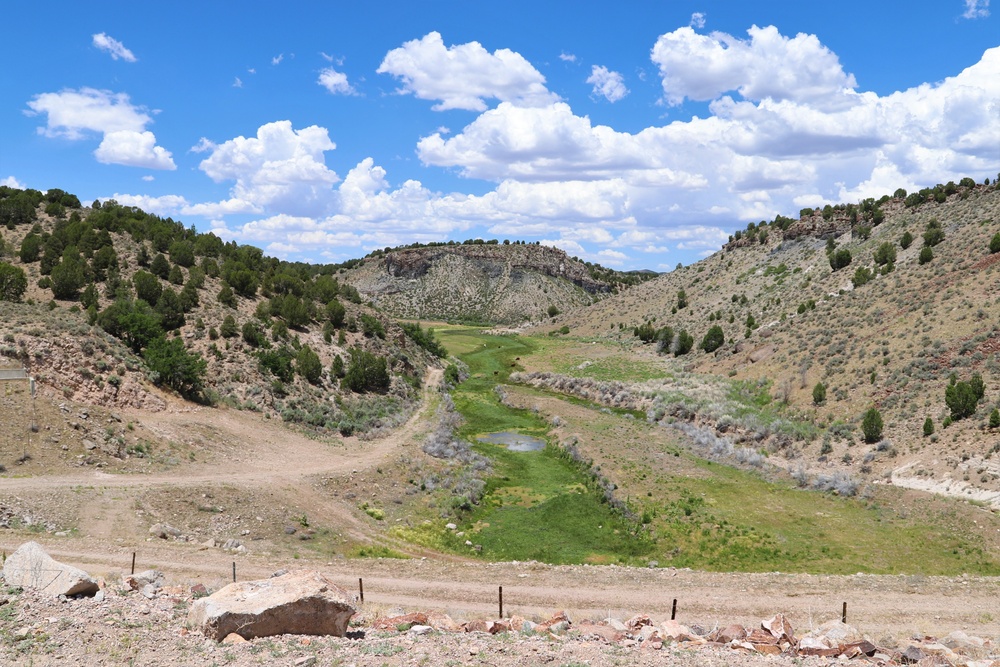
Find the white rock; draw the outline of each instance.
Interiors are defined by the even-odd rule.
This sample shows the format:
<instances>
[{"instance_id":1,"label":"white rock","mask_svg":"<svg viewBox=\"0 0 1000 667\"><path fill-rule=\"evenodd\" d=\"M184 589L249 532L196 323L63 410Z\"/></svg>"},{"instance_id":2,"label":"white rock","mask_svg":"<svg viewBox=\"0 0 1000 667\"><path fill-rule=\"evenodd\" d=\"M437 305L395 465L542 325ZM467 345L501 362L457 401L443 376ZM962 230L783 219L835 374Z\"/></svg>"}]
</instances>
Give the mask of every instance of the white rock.
<instances>
[{"instance_id":1,"label":"white rock","mask_svg":"<svg viewBox=\"0 0 1000 667\"><path fill-rule=\"evenodd\" d=\"M95 594L99 589L97 582L81 569L60 563L52 559L38 543L26 542L5 560L3 571L4 580L8 586L17 586L39 590L46 594L56 596L62 595Z\"/></svg>"},{"instance_id":2,"label":"white rock","mask_svg":"<svg viewBox=\"0 0 1000 667\"><path fill-rule=\"evenodd\" d=\"M298 570L270 579L230 584L212 595L198 600L193 604L188 616L188 624L201 630L205 635L218 641L234 632L247 639L284 634L299 634L345 636L349 619L356 612L351 603L352 596L318 572Z\"/></svg>"}]
</instances>

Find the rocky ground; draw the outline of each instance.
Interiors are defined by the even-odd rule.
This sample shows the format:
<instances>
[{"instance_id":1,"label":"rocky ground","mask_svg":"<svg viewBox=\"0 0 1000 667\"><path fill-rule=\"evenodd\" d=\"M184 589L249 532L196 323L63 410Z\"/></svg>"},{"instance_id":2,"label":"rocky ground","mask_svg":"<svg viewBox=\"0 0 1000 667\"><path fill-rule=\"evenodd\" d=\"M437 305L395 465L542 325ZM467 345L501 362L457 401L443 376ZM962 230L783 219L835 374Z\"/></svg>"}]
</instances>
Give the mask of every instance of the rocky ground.
<instances>
[{"instance_id":1,"label":"rocky ground","mask_svg":"<svg viewBox=\"0 0 1000 667\"><path fill-rule=\"evenodd\" d=\"M563 611L520 603L525 585L508 587L508 605L501 619L480 605L444 600L445 569L458 584L474 584L461 564L400 564L381 559L370 564L369 599L361 603L352 591L343 594L357 608L346 637L282 635L247 640L232 634L220 642L205 637L188 616L194 602L225 584L217 578L209 585L151 570L133 576L107 572L96 595L75 597L14 586L12 577L0 589L0 665L346 665L363 666L458 665L552 665L563 667L590 665L828 665L849 662L860 665L1000 665L1000 652L993 643L997 627L989 612L981 612L968 633L954 628L956 619L968 619L962 609L995 604L998 581L941 578L869 577L810 577L806 575L748 575L722 589L726 575L600 567L552 567L534 563L497 564L496 577L532 579L545 595L530 601L540 603L575 599L573 592L590 594L589 602L621 603L608 598L607 586L630 596L630 605L605 612L585 611L579 602ZM841 623L838 611L814 609L816 600L847 596L849 592L859 601L856 626ZM655 591L672 578L683 602L676 622ZM425 567L427 599L401 579ZM783 599L789 613L751 614L769 604L776 608ZM332 579L346 585L341 566L323 568ZM624 616L620 610L641 608L647 602L653 613ZM573 580L580 590L559 592L559 583ZM396 572L401 578L394 596L391 581L381 577ZM458 591L457 598L476 598L482 591ZM729 616L716 604L722 598L729 599ZM643 587L651 592L647 601L642 598ZM911 629L935 630L936 636Z\"/></svg>"},{"instance_id":2,"label":"rocky ground","mask_svg":"<svg viewBox=\"0 0 1000 667\"><path fill-rule=\"evenodd\" d=\"M274 636L247 641L234 637L219 643L187 628L186 619L193 597L188 588L165 586L150 597L112 585L101 598L59 599L28 591L0 595L0 656L5 664L26 665L296 665L390 666L417 665L555 665L564 667L588 665L825 665L844 662L847 657L804 655L769 638L768 644L693 634L674 642L662 631L670 624L650 625L647 617L605 620L570 619L569 623L540 634L508 630L509 621L495 634L489 633L493 622L470 622L468 632L456 623L452 631L411 624L412 616L400 620L387 617L388 610L362 604L347 637ZM855 664L992 665L996 649L990 641L955 633L939 641L929 637L899 640L892 647L857 644L846 653ZM758 628L750 628L768 639L771 635ZM729 639L726 643L707 639Z\"/></svg>"}]
</instances>

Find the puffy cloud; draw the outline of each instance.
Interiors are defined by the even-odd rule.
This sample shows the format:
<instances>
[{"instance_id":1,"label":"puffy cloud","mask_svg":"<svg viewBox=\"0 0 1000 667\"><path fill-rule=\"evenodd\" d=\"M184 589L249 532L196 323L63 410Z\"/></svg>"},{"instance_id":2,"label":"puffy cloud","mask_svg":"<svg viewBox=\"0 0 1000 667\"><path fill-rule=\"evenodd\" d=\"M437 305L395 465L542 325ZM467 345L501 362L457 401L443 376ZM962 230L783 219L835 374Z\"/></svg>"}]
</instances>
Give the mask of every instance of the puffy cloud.
<instances>
[{"instance_id":1,"label":"puffy cloud","mask_svg":"<svg viewBox=\"0 0 1000 667\"><path fill-rule=\"evenodd\" d=\"M691 15L691 19L689 25L694 28L700 29L704 27L706 20L706 15L700 12L696 12Z\"/></svg>"},{"instance_id":2,"label":"puffy cloud","mask_svg":"<svg viewBox=\"0 0 1000 667\"><path fill-rule=\"evenodd\" d=\"M735 44L728 50L757 48L765 42L775 47L761 52L795 51L815 54L817 60L787 74L786 80L826 81L832 98L737 100L725 95L710 104L711 116L650 127L635 133L619 132L577 115L563 102L528 109L504 102L480 115L459 132L446 137L437 132L418 141L417 152L423 164L457 169L462 176L499 182L498 188L480 199L509 214L512 200L531 200L535 213L497 223L492 229L536 234L563 201L559 184L618 182L612 202L626 202L617 219L634 218L642 226L662 227L686 222L712 225L725 240L720 228L798 211L794 198L807 191L824 200L837 200L838 196L859 198L957 178L995 173L996 146L1000 144L1000 118L990 110L1000 95L1000 47L986 51L980 61L953 77L884 96L842 87L853 82L840 69L836 58L813 37L800 35L792 40L755 28L755 42ZM761 91L756 65L739 73L752 75L745 86L734 79L732 87ZM525 198L523 185L544 185L538 196ZM789 57L792 71L799 66L799 59ZM586 219L576 213L570 219Z\"/></svg>"},{"instance_id":3,"label":"puffy cloud","mask_svg":"<svg viewBox=\"0 0 1000 667\"><path fill-rule=\"evenodd\" d=\"M156 140L152 132L139 132L128 130L121 130L106 133L101 143L94 153L97 160L105 164L116 164L153 169L168 170L176 169L170 152L159 146L155 146Z\"/></svg>"},{"instance_id":4,"label":"puffy cloud","mask_svg":"<svg viewBox=\"0 0 1000 667\"><path fill-rule=\"evenodd\" d=\"M990 0L964 0L965 10L962 15L965 19L975 19L988 17L990 15L989 8Z\"/></svg>"},{"instance_id":5,"label":"puffy cloud","mask_svg":"<svg viewBox=\"0 0 1000 667\"><path fill-rule=\"evenodd\" d=\"M124 206L135 206L152 213L162 216L172 216L183 212L189 203L183 196L177 195L151 196L147 195L137 195L116 193L106 199L113 199Z\"/></svg>"},{"instance_id":6,"label":"puffy cloud","mask_svg":"<svg viewBox=\"0 0 1000 667\"><path fill-rule=\"evenodd\" d=\"M92 42L94 46L100 50L107 52L115 60L122 59L128 62L136 62L137 59L132 52L123 45L123 43L113 38L102 32L92 36Z\"/></svg>"},{"instance_id":7,"label":"puffy cloud","mask_svg":"<svg viewBox=\"0 0 1000 667\"><path fill-rule=\"evenodd\" d=\"M454 109L481 111L487 109L485 99L496 99L527 106L536 106L550 103L559 98L545 88L545 78L521 55L507 49L500 49L491 54L478 41L446 47L439 32L432 32L418 40L412 40L387 53L377 72L394 76L402 80L401 93L410 93L421 99L439 101L432 109L440 111Z\"/></svg>"},{"instance_id":8,"label":"puffy cloud","mask_svg":"<svg viewBox=\"0 0 1000 667\"><path fill-rule=\"evenodd\" d=\"M773 25L762 28L753 25L748 31L750 41L741 40L724 33L698 34L690 27L683 27L660 36L651 52L651 59L659 67L665 99L672 105L680 104L685 98L702 101L712 100L729 91L737 91L746 100L760 100L768 98L816 102L834 99L857 85L854 76L844 72L836 55L820 43L816 36L803 34L790 38L781 35Z\"/></svg>"},{"instance_id":9,"label":"puffy cloud","mask_svg":"<svg viewBox=\"0 0 1000 667\"><path fill-rule=\"evenodd\" d=\"M4 186L22 190L27 188L27 186L19 181L13 176L8 176L0 180L0 186Z\"/></svg>"},{"instance_id":10,"label":"puffy cloud","mask_svg":"<svg viewBox=\"0 0 1000 667\"><path fill-rule=\"evenodd\" d=\"M525 108L502 102L497 108L483 113L460 133L446 140L439 133L420 139L417 145L418 156L426 164L438 166L459 166L464 176L494 180L505 178L532 179L536 177L552 180L557 179L604 178L615 171L649 165L648 152L630 135L619 133L606 126L592 127L588 118L575 116L567 103L556 103L545 107Z\"/></svg>"},{"instance_id":11,"label":"puffy cloud","mask_svg":"<svg viewBox=\"0 0 1000 667\"><path fill-rule=\"evenodd\" d=\"M568 62L577 62L577 56L573 54L568 54L562 51L558 57L561 61Z\"/></svg>"},{"instance_id":12,"label":"puffy cloud","mask_svg":"<svg viewBox=\"0 0 1000 667\"><path fill-rule=\"evenodd\" d=\"M103 139L95 154L99 162L168 170L176 168L169 151L156 145L155 135L144 128L153 121L144 108L132 105L127 94L89 88L76 90L67 89L56 93L45 93L37 95L28 102L29 111L24 112L31 116L43 113L47 114L47 125L38 129L39 133L48 137L75 140L83 139L90 132L104 133Z\"/></svg>"},{"instance_id":13,"label":"puffy cloud","mask_svg":"<svg viewBox=\"0 0 1000 667\"><path fill-rule=\"evenodd\" d=\"M593 66L591 76L585 81L593 86L593 96L602 96L610 102L614 103L625 97L629 91L624 84L622 75L617 72L609 70L602 66Z\"/></svg>"},{"instance_id":14,"label":"puffy cloud","mask_svg":"<svg viewBox=\"0 0 1000 667\"><path fill-rule=\"evenodd\" d=\"M284 255L321 253L316 259L344 259L338 248L375 248L417 241L440 241L471 230L501 238L541 238L578 256L608 264L658 263L655 254L676 253L685 262L719 248L734 228L822 203L853 200L969 175L979 179L996 171L996 146L1000 144L1000 119L989 111L1000 94L1000 48L988 50L979 62L950 78L888 95L838 88L830 99L720 96L712 100L709 117L680 120L630 133L593 123L561 101L533 107L504 100L453 134L441 130L418 141L417 153L424 165L456 169L462 176L495 182L493 189L478 195L434 192L415 179L393 185L386 170L368 157L347 172L341 183L323 162L323 152L334 148L324 128L293 129L287 121L262 126L255 137L234 139L218 145L203 139L195 148L209 153L201 168L216 181L234 181L229 201L185 207L209 218L250 211L260 219L230 230L221 225L218 232ZM802 36L777 42L810 42Z\"/></svg>"},{"instance_id":15,"label":"puffy cloud","mask_svg":"<svg viewBox=\"0 0 1000 667\"><path fill-rule=\"evenodd\" d=\"M346 74L337 71L331 67L321 70L317 83L327 89L327 91L333 94L341 94L352 95L356 93L355 89L349 83Z\"/></svg>"},{"instance_id":16,"label":"puffy cloud","mask_svg":"<svg viewBox=\"0 0 1000 667\"><path fill-rule=\"evenodd\" d=\"M218 202L202 203L186 206L182 212L186 215L196 215L209 218L219 218L227 215L242 214L259 214L263 213L263 209L259 206L247 201L234 198Z\"/></svg>"},{"instance_id":17,"label":"puffy cloud","mask_svg":"<svg viewBox=\"0 0 1000 667\"><path fill-rule=\"evenodd\" d=\"M241 79L239 77L235 77L234 84L233 82L232 87L238 88L242 88L243 87L243 83Z\"/></svg>"},{"instance_id":18,"label":"puffy cloud","mask_svg":"<svg viewBox=\"0 0 1000 667\"><path fill-rule=\"evenodd\" d=\"M231 199L246 203L255 210L269 211L291 215L322 215L330 211L334 198L333 185L339 181L337 174L326 167L323 152L335 149L326 129L314 125L295 131L290 121L279 121L262 125L254 138L240 136L217 145L202 140L198 146L211 152L200 164L200 169L216 182L236 181L231 190Z\"/></svg>"},{"instance_id":19,"label":"puffy cloud","mask_svg":"<svg viewBox=\"0 0 1000 667\"><path fill-rule=\"evenodd\" d=\"M282 53L272 58L271 63L274 67L278 65L282 62L284 58L284 54Z\"/></svg>"},{"instance_id":20,"label":"puffy cloud","mask_svg":"<svg viewBox=\"0 0 1000 667\"><path fill-rule=\"evenodd\" d=\"M67 89L56 93L44 93L37 95L27 104L29 108L28 115L47 114L47 126L38 130L45 136L55 138L82 139L87 131L107 133L121 130L142 131L152 120L142 107L133 106L127 94L89 88L82 88L78 90Z\"/></svg>"}]
</instances>

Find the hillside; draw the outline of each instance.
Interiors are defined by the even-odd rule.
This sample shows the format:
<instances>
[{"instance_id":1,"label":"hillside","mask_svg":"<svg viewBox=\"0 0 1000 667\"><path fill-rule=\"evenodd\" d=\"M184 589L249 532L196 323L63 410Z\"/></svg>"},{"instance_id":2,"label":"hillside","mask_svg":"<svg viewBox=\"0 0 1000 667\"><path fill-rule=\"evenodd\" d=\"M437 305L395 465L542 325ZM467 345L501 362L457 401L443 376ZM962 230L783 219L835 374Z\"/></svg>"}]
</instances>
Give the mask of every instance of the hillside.
<instances>
[{"instance_id":1,"label":"hillside","mask_svg":"<svg viewBox=\"0 0 1000 667\"><path fill-rule=\"evenodd\" d=\"M548 317L551 308L562 310L590 305L627 286L647 278L646 274L623 274L571 258L562 250L540 245L514 243L476 242L398 249L375 253L350 270L345 279L357 287L363 297L394 316L413 319L451 320L511 324L543 320Z\"/></svg>"},{"instance_id":2,"label":"hillside","mask_svg":"<svg viewBox=\"0 0 1000 667\"><path fill-rule=\"evenodd\" d=\"M887 482L1000 505L1000 430L991 426L991 413L1000 403L1000 253L991 252L991 240L1000 230L1000 189L963 182L918 193L899 192L858 208L843 206L751 226L714 255L590 307L560 315L545 331L567 326L571 336L626 345L635 359L657 360L686 397L676 399L698 414L696 423L719 436L742 422L744 438L787 469L826 474L841 470L869 482ZM986 390L969 415L956 413L944 400L950 384L974 384L979 375ZM774 428L739 417L726 394L767 406L787 426ZM878 409L884 424L882 435L866 439L861 418L870 408ZM720 328L725 341L710 354L698 348L713 325ZM681 330L690 334L691 351L674 356ZM833 270L831 253L850 263ZM705 380L714 391L698 393Z\"/></svg>"},{"instance_id":3,"label":"hillside","mask_svg":"<svg viewBox=\"0 0 1000 667\"><path fill-rule=\"evenodd\" d=\"M83 208L75 197L58 190L42 193L1 188L0 199L0 260L7 293L0 301L0 318L3 322L0 356L9 367L24 367L36 381L41 407L61 423L60 413L75 414L84 405L103 413L130 408L153 412L190 402L257 413L318 434L375 433L401 424L412 411L428 365L438 364L422 331L405 332L394 321L362 304L357 291L337 279L338 266L315 267L279 262L250 247L227 243L210 234L199 234L181 224L111 202ZM63 442L75 452L84 439L100 444L86 455L111 454L106 463L116 464L142 444L143 436L116 425L70 430ZM26 420L20 386L10 382L1 408L5 424ZM20 435L6 430L0 437L1 464L9 466Z\"/></svg>"}]
</instances>

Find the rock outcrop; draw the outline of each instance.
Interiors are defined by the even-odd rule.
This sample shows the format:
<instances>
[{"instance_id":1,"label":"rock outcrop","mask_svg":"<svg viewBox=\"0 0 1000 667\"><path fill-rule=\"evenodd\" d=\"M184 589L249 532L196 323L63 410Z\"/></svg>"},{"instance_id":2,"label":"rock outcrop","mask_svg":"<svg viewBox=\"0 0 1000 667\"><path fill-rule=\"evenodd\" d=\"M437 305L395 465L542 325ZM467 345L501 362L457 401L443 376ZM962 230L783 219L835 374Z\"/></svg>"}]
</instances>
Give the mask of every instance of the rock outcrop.
<instances>
[{"instance_id":1,"label":"rock outcrop","mask_svg":"<svg viewBox=\"0 0 1000 667\"><path fill-rule=\"evenodd\" d=\"M381 256L367 258L362 265L352 270L349 280L363 295L397 317L432 319L472 319L491 323L514 324L545 318L549 306L556 305L560 310L589 304L611 293L616 285L594 278L585 263L569 257L561 250L544 246L530 245L467 244L438 246L391 251Z\"/></svg>"},{"instance_id":2,"label":"rock outcrop","mask_svg":"<svg viewBox=\"0 0 1000 667\"><path fill-rule=\"evenodd\" d=\"M86 572L78 568L60 563L51 558L37 542L26 542L5 560L3 571L4 580L7 585L38 590L45 594L54 596L65 595L94 595L99 589L98 583Z\"/></svg>"},{"instance_id":3,"label":"rock outcrop","mask_svg":"<svg viewBox=\"0 0 1000 667\"><path fill-rule=\"evenodd\" d=\"M345 636L349 619L356 612L350 595L317 571L292 571L270 579L230 584L212 595L196 601L189 612L188 621L190 626L203 632L207 636L220 642L233 632L246 639L285 634L324 635Z\"/></svg>"}]
</instances>

